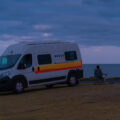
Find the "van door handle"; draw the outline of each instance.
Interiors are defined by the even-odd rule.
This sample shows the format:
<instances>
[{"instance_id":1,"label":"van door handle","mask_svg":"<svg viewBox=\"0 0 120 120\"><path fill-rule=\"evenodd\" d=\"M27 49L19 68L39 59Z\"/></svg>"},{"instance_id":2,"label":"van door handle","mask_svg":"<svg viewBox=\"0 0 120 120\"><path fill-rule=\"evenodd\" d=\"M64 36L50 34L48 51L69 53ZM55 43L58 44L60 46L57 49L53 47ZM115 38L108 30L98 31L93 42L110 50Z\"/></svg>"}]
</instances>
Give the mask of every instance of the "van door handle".
<instances>
[{"instance_id":1,"label":"van door handle","mask_svg":"<svg viewBox=\"0 0 120 120\"><path fill-rule=\"evenodd\" d=\"M35 70L33 66L32 69L33 73Z\"/></svg>"}]
</instances>

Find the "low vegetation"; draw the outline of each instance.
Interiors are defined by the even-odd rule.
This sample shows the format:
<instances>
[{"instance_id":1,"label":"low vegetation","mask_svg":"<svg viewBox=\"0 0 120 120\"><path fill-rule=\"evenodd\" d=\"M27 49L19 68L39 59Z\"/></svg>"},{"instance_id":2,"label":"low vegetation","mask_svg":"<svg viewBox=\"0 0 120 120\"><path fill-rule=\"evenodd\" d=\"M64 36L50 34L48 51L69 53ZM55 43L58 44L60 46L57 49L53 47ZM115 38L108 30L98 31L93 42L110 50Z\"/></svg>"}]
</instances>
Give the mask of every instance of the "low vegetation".
<instances>
[{"instance_id":1,"label":"low vegetation","mask_svg":"<svg viewBox=\"0 0 120 120\"><path fill-rule=\"evenodd\" d=\"M82 81L96 81L97 79L93 77L88 77L90 78L85 78L79 79ZM108 78L105 80L120 80L120 77L113 77L112 78Z\"/></svg>"}]
</instances>

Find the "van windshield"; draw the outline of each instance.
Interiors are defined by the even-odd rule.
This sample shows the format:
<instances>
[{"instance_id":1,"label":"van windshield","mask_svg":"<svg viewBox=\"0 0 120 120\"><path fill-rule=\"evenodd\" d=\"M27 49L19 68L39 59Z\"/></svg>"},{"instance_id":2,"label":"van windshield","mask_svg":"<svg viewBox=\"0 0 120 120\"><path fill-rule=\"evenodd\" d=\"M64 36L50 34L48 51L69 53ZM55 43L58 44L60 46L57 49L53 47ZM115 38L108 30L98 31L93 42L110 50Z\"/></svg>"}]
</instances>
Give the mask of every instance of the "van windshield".
<instances>
[{"instance_id":1,"label":"van windshield","mask_svg":"<svg viewBox=\"0 0 120 120\"><path fill-rule=\"evenodd\" d=\"M20 54L15 54L17 55L13 55L1 56L0 59L0 70L4 70L10 68L14 66L18 60L20 56Z\"/></svg>"}]
</instances>

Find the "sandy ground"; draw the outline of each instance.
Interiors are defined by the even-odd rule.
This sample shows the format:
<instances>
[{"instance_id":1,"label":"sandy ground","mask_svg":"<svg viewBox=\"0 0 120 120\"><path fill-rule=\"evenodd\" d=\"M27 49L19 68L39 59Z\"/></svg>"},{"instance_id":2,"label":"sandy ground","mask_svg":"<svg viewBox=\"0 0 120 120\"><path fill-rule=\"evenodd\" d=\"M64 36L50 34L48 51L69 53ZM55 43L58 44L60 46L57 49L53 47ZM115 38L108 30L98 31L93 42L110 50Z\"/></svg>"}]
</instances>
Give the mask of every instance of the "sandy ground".
<instances>
[{"instance_id":1,"label":"sandy ground","mask_svg":"<svg viewBox=\"0 0 120 120\"><path fill-rule=\"evenodd\" d=\"M44 87L35 88L29 89L24 93L19 95L15 95L10 93L0 93L0 120L120 120L120 84L95 85L91 84L82 84L75 87L67 87L63 85L61 86L55 86L57 87L51 89L47 89Z\"/></svg>"}]
</instances>

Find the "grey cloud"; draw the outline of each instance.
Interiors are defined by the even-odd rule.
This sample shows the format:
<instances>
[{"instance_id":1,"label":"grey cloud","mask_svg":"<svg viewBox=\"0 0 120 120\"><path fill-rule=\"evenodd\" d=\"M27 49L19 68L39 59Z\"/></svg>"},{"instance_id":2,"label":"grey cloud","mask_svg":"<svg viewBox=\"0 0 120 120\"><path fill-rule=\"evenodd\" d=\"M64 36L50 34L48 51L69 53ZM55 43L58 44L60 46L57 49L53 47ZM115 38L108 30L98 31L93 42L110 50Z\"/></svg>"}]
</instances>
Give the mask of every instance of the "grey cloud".
<instances>
[{"instance_id":1,"label":"grey cloud","mask_svg":"<svg viewBox=\"0 0 120 120\"><path fill-rule=\"evenodd\" d=\"M54 0L23 0L17 1L19 0L1 0L0 3L0 40L11 40L15 39L24 40L23 38L27 39L28 40L49 40L49 39L53 40L74 41L78 42L79 44L88 45L120 45L119 38L120 40L120 22L119 24L120 18L120 13L119 15L120 9L120 1L116 0L62 0L58 1ZM5 39L5 34L8 35L13 36L15 37L6 37ZM35 24L36 26L37 29L35 29ZM49 36L50 37L45 37L45 36Z\"/></svg>"}]
</instances>

